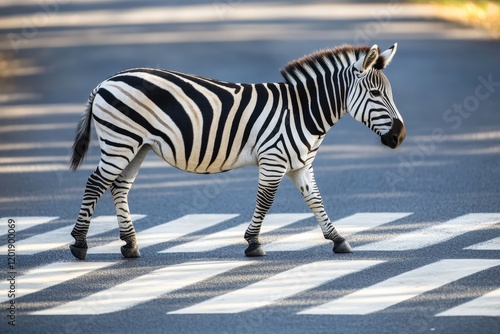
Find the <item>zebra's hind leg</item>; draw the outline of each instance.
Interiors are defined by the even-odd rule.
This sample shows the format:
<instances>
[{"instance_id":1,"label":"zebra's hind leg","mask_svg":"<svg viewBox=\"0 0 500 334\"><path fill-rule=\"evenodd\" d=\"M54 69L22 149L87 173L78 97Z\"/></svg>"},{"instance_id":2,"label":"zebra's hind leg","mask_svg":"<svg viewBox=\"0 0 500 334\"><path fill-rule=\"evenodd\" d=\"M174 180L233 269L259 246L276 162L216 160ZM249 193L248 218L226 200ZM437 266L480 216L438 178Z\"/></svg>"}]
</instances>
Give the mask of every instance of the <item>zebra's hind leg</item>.
<instances>
[{"instance_id":1,"label":"zebra's hind leg","mask_svg":"<svg viewBox=\"0 0 500 334\"><path fill-rule=\"evenodd\" d=\"M338 233L332 224L324 208L323 201L315 180L312 166L310 165L301 169L290 172L287 174L293 181L303 196L307 204L315 216L321 228L325 238L333 241L334 245L333 252L338 253L351 253L352 249L348 242Z\"/></svg>"},{"instance_id":2,"label":"zebra's hind leg","mask_svg":"<svg viewBox=\"0 0 500 334\"><path fill-rule=\"evenodd\" d=\"M284 167L280 168L277 166L266 166L265 164L260 166L259 171L259 179L255 210L251 222L246 231L244 237L249 244L245 251L245 255L248 257L256 257L265 256L266 254L259 240L259 236L262 223L275 198L275 195L283 176L285 173Z\"/></svg>"},{"instance_id":3,"label":"zebra's hind leg","mask_svg":"<svg viewBox=\"0 0 500 334\"><path fill-rule=\"evenodd\" d=\"M126 241L125 245L121 246L121 253L126 258L135 258L140 257L139 249L137 244L136 235L132 220L130 214L128 203L128 194L136 177L140 167L149 150L149 147L143 146L135 157L115 180L112 184L110 188L113 198L117 215L120 233L120 239Z\"/></svg>"},{"instance_id":4,"label":"zebra's hind leg","mask_svg":"<svg viewBox=\"0 0 500 334\"><path fill-rule=\"evenodd\" d=\"M75 243L70 246L71 253L78 259L83 260L85 259L88 247L86 239L90 223L91 218L98 200L109 187L121 171L115 173L109 170L109 167L105 161L101 159L94 173L90 175L87 181L85 190L79 214L75 225L70 235L75 239Z\"/></svg>"}]
</instances>

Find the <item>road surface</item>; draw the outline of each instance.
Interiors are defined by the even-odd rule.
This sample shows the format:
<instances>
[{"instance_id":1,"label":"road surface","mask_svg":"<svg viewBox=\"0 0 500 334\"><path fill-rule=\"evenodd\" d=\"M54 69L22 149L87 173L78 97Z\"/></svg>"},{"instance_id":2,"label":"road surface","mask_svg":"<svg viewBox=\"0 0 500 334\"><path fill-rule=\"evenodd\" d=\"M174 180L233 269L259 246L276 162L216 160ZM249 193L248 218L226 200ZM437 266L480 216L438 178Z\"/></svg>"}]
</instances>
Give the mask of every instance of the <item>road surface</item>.
<instances>
[{"instance_id":1,"label":"road surface","mask_svg":"<svg viewBox=\"0 0 500 334\"><path fill-rule=\"evenodd\" d=\"M316 2L267 3L250 1L181 2L131 1L127 2L78 0L61 2L10 1L0 5L1 90L0 95L0 191L1 333L88 333L93 332L196 333L497 333L500 326L500 69L497 61L500 45L485 32L436 18L426 6L411 7L395 2L340 3ZM313 165L327 211L340 232L346 234L355 251L351 254L332 254L331 244L322 240L313 217L290 180L284 180L264 227L263 240L268 256L257 259L244 258L243 234L254 208L258 169L245 168L218 175L190 175L170 167L151 154L143 165L129 198L143 257L126 261L119 253L118 233L112 200L108 192L98 203L89 238L90 250L86 261L75 261L67 248L87 178L98 161L99 148L94 145L79 172L69 172L68 163L75 127L89 93L100 82L117 71L142 66L167 68L235 82L280 82L279 67L311 51L347 43L389 46L398 41L398 52L386 72L391 82L396 103L406 123L407 139L396 151L382 146L376 135L347 115L328 134ZM15 253L9 252L7 243L15 244Z\"/></svg>"}]
</instances>

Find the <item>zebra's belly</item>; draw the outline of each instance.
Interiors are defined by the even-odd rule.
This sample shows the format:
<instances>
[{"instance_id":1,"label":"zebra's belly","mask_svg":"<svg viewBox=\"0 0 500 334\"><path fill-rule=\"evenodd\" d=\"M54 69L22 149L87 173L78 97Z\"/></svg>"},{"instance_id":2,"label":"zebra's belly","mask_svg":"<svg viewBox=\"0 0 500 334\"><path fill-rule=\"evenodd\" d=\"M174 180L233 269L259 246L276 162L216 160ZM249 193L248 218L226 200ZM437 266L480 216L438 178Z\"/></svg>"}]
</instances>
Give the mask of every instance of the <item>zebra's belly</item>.
<instances>
[{"instance_id":1,"label":"zebra's belly","mask_svg":"<svg viewBox=\"0 0 500 334\"><path fill-rule=\"evenodd\" d=\"M201 174L212 174L225 172L233 169L256 164L252 156L248 154L244 150L238 154L219 154L214 157L213 151L208 151L203 154L190 155L186 160L187 155L186 150L182 147L172 149L159 141L156 140L149 145L156 154L170 165L176 168L190 173Z\"/></svg>"}]
</instances>

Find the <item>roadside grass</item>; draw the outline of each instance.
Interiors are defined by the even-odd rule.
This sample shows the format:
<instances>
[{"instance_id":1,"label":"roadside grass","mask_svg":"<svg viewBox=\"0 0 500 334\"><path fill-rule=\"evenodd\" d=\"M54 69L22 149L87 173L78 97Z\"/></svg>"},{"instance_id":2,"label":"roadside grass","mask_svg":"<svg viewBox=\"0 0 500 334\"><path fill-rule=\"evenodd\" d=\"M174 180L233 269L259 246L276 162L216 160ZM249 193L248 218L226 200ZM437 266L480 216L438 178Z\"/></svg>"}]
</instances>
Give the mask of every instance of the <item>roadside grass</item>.
<instances>
[{"instance_id":1,"label":"roadside grass","mask_svg":"<svg viewBox=\"0 0 500 334\"><path fill-rule=\"evenodd\" d=\"M500 38L500 0L468 0L464 1L454 0L433 0L429 1L421 0L413 0L414 2L432 4L436 6L438 10L438 15L445 19L456 21L485 29L495 38Z\"/></svg>"}]
</instances>

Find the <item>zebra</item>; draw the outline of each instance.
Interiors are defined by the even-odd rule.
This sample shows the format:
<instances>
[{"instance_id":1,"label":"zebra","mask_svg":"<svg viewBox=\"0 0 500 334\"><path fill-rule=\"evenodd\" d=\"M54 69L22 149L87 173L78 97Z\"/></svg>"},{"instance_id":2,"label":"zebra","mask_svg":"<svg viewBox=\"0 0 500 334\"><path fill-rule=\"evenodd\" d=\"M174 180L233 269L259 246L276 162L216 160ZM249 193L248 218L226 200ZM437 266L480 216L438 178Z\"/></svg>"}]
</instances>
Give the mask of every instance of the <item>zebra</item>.
<instances>
[{"instance_id":1,"label":"zebra","mask_svg":"<svg viewBox=\"0 0 500 334\"><path fill-rule=\"evenodd\" d=\"M333 240L333 253L351 253L352 249L347 240L338 233L328 217L314 177L312 163L327 131L343 116L347 113L379 135L383 144L394 149L402 143L406 134L404 122L395 105L389 81L382 71L391 61L397 49L397 43L382 53L376 44L371 47L346 45L318 51L289 63L280 70L284 82L250 84L226 82L200 76L162 69L138 68L122 71L101 82L91 93L86 108L78 125L73 147L70 169L77 170L84 158L89 147L92 118L101 150L101 157L96 169L88 178L79 214L71 235L76 240L69 248L76 258L84 260L88 249L86 238L94 208L101 195L110 187L118 220L120 237L125 243L120 250L125 258L140 257L135 231L130 215L127 198L142 162L150 150L171 165L181 170L193 173L217 173L251 165L258 165L258 187L254 212L250 223L243 237L249 243L244 254L250 258L266 255L259 238L262 223L273 202L279 185L285 175L289 176L301 193L321 228L324 238Z\"/></svg>"}]
</instances>

